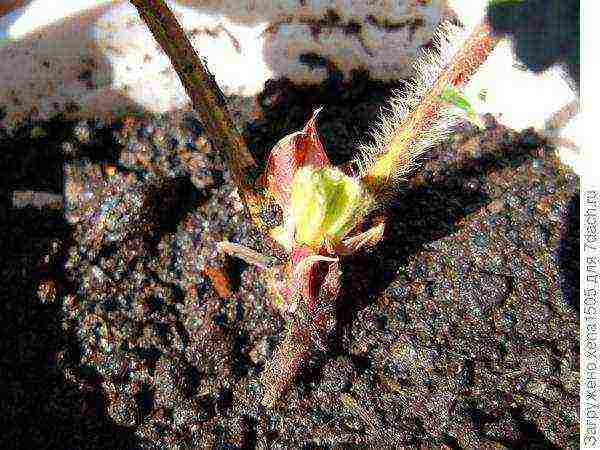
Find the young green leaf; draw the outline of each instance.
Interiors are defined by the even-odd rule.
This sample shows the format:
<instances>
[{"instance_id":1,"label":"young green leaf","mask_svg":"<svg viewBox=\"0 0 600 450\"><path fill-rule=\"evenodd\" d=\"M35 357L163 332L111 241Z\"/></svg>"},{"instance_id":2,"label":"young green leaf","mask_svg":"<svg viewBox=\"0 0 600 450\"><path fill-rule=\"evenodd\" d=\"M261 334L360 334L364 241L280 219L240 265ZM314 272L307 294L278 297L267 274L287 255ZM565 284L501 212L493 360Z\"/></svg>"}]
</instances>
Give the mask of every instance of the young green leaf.
<instances>
[{"instance_id":1,"label":"young green leaf","mask_svg":"<svg viewBox=\"0 0 600 450\"><path fill-rule=\"evenodd\" d=\"M485 125L478 114L464 95L457 89L453 87L448 87L439 95L439 99L457 108L462 111L458 115L464 118L480 129L485 128Z\"/></svg>"},{"instance_id":2,"label":"young green leaf","mask_svg":"<svg viewBox=\"0 0 600 450\"><path fill-rule=\"evenodd\" d=\"M524 0L489 0L488 4L488 8L490 6L504 6L506 5L515 6L523 3Z\"/></svg>"}]
</instances>

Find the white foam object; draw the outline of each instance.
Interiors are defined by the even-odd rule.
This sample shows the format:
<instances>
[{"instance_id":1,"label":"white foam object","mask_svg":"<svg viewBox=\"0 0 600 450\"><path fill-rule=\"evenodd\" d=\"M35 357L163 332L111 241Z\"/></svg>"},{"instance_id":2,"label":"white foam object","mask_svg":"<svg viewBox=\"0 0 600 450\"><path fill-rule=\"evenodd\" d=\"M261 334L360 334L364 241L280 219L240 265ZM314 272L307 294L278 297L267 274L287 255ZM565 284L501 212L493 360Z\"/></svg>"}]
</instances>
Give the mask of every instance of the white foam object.
<instances>
[{"instance_id":1,"label":"white foam object","mask_svg":"<svg viewBox=\"0 0 600 450\"><path fill-rule=\"evenodd\" d=\"M368 1L360 0L181 0L170 4L198 52L204 56L217 81L227 95L251 96L259 93L267 79L285 76L296 82L315 83L324 80L329 69L325 66L310 66L300 55L311 54L333 65L347 77L353 69L367 69L372 77L387 80L411 75L410 64L421 46L427 43L442 16L447 1L387 0ZM116 114L131 108L142 108L156 113L182 108L189 100L170 64L131 5L123 0L73 0L62 2L32 1L0 18L0 103L4 110L0 125L8 127L31 112L41 119L74 107L81 116ZM487 89L486 102L475 102L479 112L491 112L503 123L518 130L532 126L543 132L549 116L576 98L556 68L538 76L518 69L508 40L498 46L467 88L467 95L474 100L482 89ZM484 13L485 0L447 0L467 28L477 25ZM580 145L576 115L562 129L547 131L551 135ZM563 160L577 168L577 158L569 148L560 147Z\"/></svg>"},{"instance_id":2,"label":"white foam object","mask_svg":"<svg viewBox=\"0 0 600 450\"><path fill-rule=\"evenodd\" d=\"M410 72L410 63L422 45L427 42L442 16L443 0L432 0L426 6L415 0L382 0L365 2L361 0L262 0L246 1L184 0L185 4L169 3L197 51L203 56L225 94L255 95L263 88L265 80L286 76L296 82L320 82L327 76L327 67L308 65L301 55L312 54L333 64L347 77L353 69L364 68L377 78L388 79L407 76ZM87 0L51 3L44 0L35 0L0 19L0 34L5 40L0 46L0 102L5 108L4 124L9 124L33 110L42 118L76 105L81 115L114 112L135 105L154 112L167 111L183 107L189 100L165 54L160 50L133 6L124 1L95 2ZM384 22L398 27L383 27Z\"/></svg>"}]
</instances>

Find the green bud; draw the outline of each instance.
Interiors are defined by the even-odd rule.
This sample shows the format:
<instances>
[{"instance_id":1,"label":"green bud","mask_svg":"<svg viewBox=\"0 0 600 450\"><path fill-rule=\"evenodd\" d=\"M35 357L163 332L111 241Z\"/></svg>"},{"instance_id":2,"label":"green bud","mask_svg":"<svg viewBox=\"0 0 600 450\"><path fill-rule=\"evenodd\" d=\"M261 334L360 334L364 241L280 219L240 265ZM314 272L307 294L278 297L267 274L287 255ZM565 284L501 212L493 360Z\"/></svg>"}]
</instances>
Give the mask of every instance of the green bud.
<instances>
[{"instance_id":1,"label":"green bud","mask_svg":"<svg viewBox=\"0 0 600 450\"><path fill-rule=\"evenodd\" d=\"M330 167L316 168L312 166L306 166L297 171L292 184L291 205L291 212L295 229L295 239L297 243L317 248L324 244L326 238L333 243L339 242L362 220L367 209L367 196L359 180L348 176L336 168Z\"/></svg>"}]
</instances>

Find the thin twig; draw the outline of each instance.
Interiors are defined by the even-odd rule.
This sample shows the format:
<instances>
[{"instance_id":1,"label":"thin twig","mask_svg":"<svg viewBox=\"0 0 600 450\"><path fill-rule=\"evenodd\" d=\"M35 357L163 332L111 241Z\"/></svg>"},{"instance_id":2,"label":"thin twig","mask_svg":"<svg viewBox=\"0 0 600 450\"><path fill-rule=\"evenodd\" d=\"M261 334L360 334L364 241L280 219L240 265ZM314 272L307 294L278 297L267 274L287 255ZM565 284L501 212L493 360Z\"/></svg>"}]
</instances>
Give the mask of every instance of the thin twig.
<instances>
[{"instance_id":1,"label":"thin twig","mask_svg":"<svg viewBox=\"0 0 600 450\"><path fill-rule=\"evenodd\" d=\"M254 187L258 168L254 159L249 151L243 138L237 129L226 107L225 97L207 68L189 41L174 15L163 0L130 0L171 62L192 102L194 108L207 130L210 138L217 149L225 157L242 201L249 210L251 217L257 222L261 204L260 197Z\"/></svg>"},{"instance_id":2,"label":"thin twig","mask_svg":"<svg viewBox=\"0 0 600 450\"><path fill-rule=\"evenodd\" d=\"M281 262L273 257L264 255L245 246L227 241L222 241L217 244L217 249L221 252L226 254L232 257L236 257L244 261L248 264L252 265L264 270L273 267Z\"/></svg>"}]
</instances>

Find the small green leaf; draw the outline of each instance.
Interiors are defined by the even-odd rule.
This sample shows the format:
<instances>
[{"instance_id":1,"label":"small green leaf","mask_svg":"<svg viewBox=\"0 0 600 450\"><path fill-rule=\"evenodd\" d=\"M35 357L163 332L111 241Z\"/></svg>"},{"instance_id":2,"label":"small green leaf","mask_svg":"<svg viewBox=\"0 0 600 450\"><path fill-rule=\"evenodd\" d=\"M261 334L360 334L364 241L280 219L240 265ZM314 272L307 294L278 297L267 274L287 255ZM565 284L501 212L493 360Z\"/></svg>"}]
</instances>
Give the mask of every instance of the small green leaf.
<instances>
[{"instance_id":1,"label":"small green leaf","mask_svg":"<svg viewBox=\"0 0 600 450\"><path fill-rule=\"evenodd\" d=\"M486 89L481 89L479 93L478 92L478 97L480 101L485 102L487 99L488 90Z\"/></svg>"},{"instance_id":2,"label":"small green leaf","mask_svg":"<svg viewBox=\"0 0 600 450\"><path fill-rule=\"evenodd\" d=\"M506 6L504 5L516 6L523 3L524 0L489 0L488 5L489 6Z\"/></svg>"},{"instance_id":3,"label":"small green leaf","mask_svg":"<svg viewBox=\"0 0 600 450\"><path fill-rule=\"evenodd\" d=\"M442 93L439 97L441 100L451 104L461 109L466 112L472 111L472 107L468 100L456 89L451 87L447 87Z\"/></svg>"},{"instance_id":4,"label":"small green leaf","mask_svg":"<svg viewBox=\"0 0 600 450\"><path fill-rule=\"evenodd\" d=\"M477 113L463 94L455 88L449 87L444 90L439 96L440 100L450 104L462 111L459 115L481 129L485 128L485 126L478 113Z\"/></svg>"}]
</instances>

